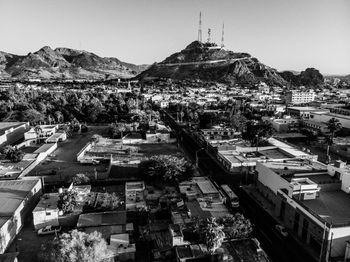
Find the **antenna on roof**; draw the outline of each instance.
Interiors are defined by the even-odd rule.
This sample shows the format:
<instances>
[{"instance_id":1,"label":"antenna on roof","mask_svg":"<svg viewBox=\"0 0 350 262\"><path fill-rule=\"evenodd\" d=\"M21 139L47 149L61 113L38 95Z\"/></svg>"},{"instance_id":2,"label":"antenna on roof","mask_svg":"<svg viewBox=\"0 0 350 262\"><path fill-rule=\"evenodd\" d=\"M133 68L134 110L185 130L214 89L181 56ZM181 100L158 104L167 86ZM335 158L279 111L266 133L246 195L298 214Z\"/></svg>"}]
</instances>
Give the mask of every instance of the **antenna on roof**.
<instances>
[{"instance_id":1,"label":"antenna on roof","mask_svg":"<svg viewBox=\"0 0 350 262\"><path fill-rule=\"evenodd\" d=\"M201 17L201 13L200 11L199 21L198 36L198 41L201 42L202 42L202 34L201 23L202 25Z\"/></svg>"},{"instance_id":2,"label":"antenna on roof","mask_svg":"<svg viewBox=\"0 0 350 262\"><path fill-rule=\"evenodd\" d=\"M222 29L222 33L221 44L221 48L224 48L224 24L223 22Z\"/></svg>"},{"instance_id":3,"label":"antenna on roof","mask_svg":"<svg viewBox=\"0 0 350 262\"><path fill-rule=\"evenodd\" d=\"M208 28L208 36L207 43L210 43L211 39L211 30L212 29Z\"/></svg>"}]
</instances>

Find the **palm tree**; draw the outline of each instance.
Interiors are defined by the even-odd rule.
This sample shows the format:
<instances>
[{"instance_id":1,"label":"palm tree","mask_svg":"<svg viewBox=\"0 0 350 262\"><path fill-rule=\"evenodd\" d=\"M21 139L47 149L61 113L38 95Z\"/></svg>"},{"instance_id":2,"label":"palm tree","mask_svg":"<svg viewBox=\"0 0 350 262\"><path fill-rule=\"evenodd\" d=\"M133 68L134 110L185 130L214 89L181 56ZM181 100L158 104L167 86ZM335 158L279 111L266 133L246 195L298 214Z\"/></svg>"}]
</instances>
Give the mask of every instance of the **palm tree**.
<instances>
[{"instance_id":1,"label":"palm tree","mask_svg":"<svg viewBox=\"0 0 350 262\"><path fill-rule=\"evenodd\" d=\"M327 126L330 132L330 136L328 138L327 148L327 152L328 162L330 161L329 151L330 147L333 143L333 140L336 132L340 130L342 128L342 124L340 123L338 119L334 118L332 118L327 122Z\"/></svg>"},{"instance_id":2,"label":"palm tree","mask_svg":"<svg viewBox=\"0 0 350 262\"><path fill-rule=\"evenodd\" d=\"M38 125L34 127L34 130L36 134L36 142L37 144L39 139L39 141L41 140L40 136L42 132L42 127L41 129L40 125Z\"/></svg>"}]
</instances>

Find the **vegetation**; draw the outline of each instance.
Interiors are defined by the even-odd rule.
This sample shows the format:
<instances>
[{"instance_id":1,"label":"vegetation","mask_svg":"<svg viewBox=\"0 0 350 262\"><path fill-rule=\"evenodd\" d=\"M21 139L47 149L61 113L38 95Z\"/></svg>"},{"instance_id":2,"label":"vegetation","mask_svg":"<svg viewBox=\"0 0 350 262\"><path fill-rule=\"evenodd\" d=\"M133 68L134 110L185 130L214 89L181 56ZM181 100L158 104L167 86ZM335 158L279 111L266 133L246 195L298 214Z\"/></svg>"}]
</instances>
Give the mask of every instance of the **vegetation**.
<instances>
[{"instance_id":1,"label":"vegetation","mask_svg":"<svg viewBox=\"0 0 350 262\"><path fill-rule=\"evenodd\" d=\"M218 219L218 224L223 225L224 227L224 231L226 234L226 236L232 239L237 239L246 238L250 236L253 230L253 227L249 219L246 219L242 214L238 213L234 214L236 215L229 215Z\"/></svg>"},{"instance_id":2,"label":"vegetation","mask_svg":"<svg viewBox=\"0 0 350 262\"><path fill-rule=\"evenodd\" d=\"M150 104L142 97L136 94L131 93L125 94L109 93L103 89L86 90L79 92L68 90L61 92L53 90L49 92L31 89L23 90L15 87L11 87L5 91L0 92L0 116L2 121L28 121L33 125L47 123L59 123L70 122L74 127L77 123L79 131L79 123L87 122L92 123L124 121L128 122L133 119L139 119L141 116L137 112L136 107L143 110L150 109Z\"/></svg>"},{"instance_id":3,"label":"vegetation","mask_svg":"<svg viewBox=\"0 0 350 262\"><path fill-rule=\"evenodd\" d=\"M21 150L9 145L2 149L2 153L5 157L5 159L7 159L14 163L19 162L23 159L24 154Z\"/></svg>"},{"instance_id":4,"label":"vegetation","mask_svg":"<svg viewBox=\"0 0 350 262\"><path fill-rule=\"evenodd\" d=\"M196 230L199 234L201 242L205 243L210 253L214 253L219 247L221 247L222 243L225 238L225 234L223 230L224 226L219 224L215 218L212 217L207 219L201 220L198 221L197 229Z\"/></svg>"},{"instance_id":5,"label":"vegetation","mask_svg":"<svg viewBox=\"0 0 350 262\"><path fill-rule=\"evenodd\" d=\"M262 138L266 138L271 136L273 132L272 124L268 123L260 122L257 123L253 121L248 121L246 125L246 132L243 133L243 138L249 141L251 141L250 142L252 146L257 145L261 143Z\"/></svg>"},{"instance_id":6,"label":"vegetation","mask_svg":"<svg viewBox=\"0 0 350 262\"><path fill-rule=\"evenodd\" d=\"M248 120L247 119L241 112L237 112L239 113L232 115L231 120L230 118L231 124L231 126L237 130L238 131L242 132L246 130Z\"/></svg>"},{"instance_id":7,"label":"vegetation","mask_svg":"<svg viewBox=\"0 0 350 262\"><path fill-rule=\"evenodd\" d=\"M342 126L338 119L334 118L332 118L327 122L327 126L330 132L330 136L327 139L327 152L328 160L330 160L329 149L330 147L333 143L334 137L336 132L340 130L341 130Z\"/></svg>"},{"instance_id":8,"label":"vegetation","mask_svg":"<svg viewBox=\"0 0 350 262\"><path fill-rule=\"evenodd\" d=\"M59 199L57 203L57 207L65 214L67 214L73 212L77 204L76 200L77 198L77 192L74 190L64 190L63 192L59 194Z\"/></svg>"},{"instance_id":9,"label":"vegetation","mask_svg":"<svg viewBox=\"0 0 350 262\"><path fill-rule=\"evenodd\" d=\"M87 175L83 174L76 174L73 178L72 176L71 182L75 185L79 185L86 184L90 183L90 179Z\"/></svg>"},{"instance_id":10,"label":"vegetation","mask_svg":"<svg viewBox=\"0 0 350 262\"><path fill-rule=\"evenodd\" d=\"M58 237L46 244L42 246L39 256L40 261L45 262L84 262L115 261L111 258L111 254L107 247L107 243L102 237L101 233L96 231L89 234L75 230L68 233L64 233Z\"/></svg>"},{"instance_id":11,"label":"vegetation","mask_svg":"<svg viewBox=\"0 0 350 262\"><path fill-rule=\"evenodd\" d=\"M179 155L156 155L151 157L147 160L141 163L141 165L149 179L160 181L168 181L181 180L187 178L193 174L194 170L193 166L183 157Z\"/></svg>"}]
</instances>

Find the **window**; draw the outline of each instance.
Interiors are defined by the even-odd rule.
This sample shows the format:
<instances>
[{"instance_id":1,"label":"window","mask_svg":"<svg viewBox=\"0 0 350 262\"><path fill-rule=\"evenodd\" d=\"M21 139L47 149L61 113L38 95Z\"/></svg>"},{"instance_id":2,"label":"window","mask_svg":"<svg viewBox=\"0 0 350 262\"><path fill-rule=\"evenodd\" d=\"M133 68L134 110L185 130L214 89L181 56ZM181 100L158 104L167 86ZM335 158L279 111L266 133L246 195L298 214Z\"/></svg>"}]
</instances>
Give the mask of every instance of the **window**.
<instances>
[{"instance_id":1,"label":"window","mask_svg":"<svg viewBox=\"0 0 350 262\"><path fill-rule=\"evenodd\" d=\"M46 216L51 216L51 212L46 211Z\"/></svg>"}]
</instances>

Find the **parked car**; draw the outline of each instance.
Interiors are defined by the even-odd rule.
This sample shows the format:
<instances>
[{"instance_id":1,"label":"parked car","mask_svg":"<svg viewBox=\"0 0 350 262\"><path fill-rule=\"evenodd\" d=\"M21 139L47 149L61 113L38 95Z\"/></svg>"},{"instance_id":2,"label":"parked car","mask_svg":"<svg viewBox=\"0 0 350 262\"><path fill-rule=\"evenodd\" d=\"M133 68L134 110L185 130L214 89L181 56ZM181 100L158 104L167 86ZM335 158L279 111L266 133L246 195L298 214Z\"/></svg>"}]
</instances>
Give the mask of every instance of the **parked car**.
<instances>
[{"instance_id":1,"label":"parked car","mask_svg":"<svg viewBox=\"0 0 350 262\"><path fill-rule=\"evenodd\" d=\"M275 227L276 229L282 236L287 237L288 235L288 233L285 227L281 225L277 224Z\"/></svg>"},{"instance_id":2,"label":"parked car","mask_svg":"<svg viewBox=\"0 0 350 262\"><path fill-rule=\"evenodd\" d=\"M54 234L60 232L62 228L60 227L62 226L54 226L48 225L50 226L47 226L38 230L37 234L39 235L43 235Z\"/></svg>"}]
</instances>

